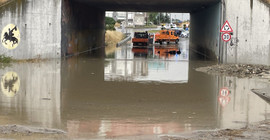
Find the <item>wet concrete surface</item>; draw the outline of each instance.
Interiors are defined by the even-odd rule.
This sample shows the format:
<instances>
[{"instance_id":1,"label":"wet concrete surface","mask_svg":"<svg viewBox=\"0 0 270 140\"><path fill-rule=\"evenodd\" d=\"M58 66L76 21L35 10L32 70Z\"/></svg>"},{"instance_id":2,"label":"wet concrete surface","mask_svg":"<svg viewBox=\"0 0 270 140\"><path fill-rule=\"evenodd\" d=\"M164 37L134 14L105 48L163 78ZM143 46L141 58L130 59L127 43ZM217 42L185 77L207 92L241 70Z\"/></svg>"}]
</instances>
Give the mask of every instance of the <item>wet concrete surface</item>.
<instances>
[{"instance_id":1,"label":"wet concrete surface","mask_svg":"<svg viewBox=\"0 0 270 140\"><path fill-rule=\"evenodd\" d=\"M1 81L0 100L0 125L19 124L17 125L61 130L67 133L58 139L161 139L165 136L175 136L198 130L208 130L245 127L253 123L269 119L270 105L250 90L270 87L268 81L261 79L254 79L230 77L215 75L210 75L194 70L199 67L212 65L216 62L202 61L189 61L188 39L181 39L179 45L150 46L146 48L135 48L129 45L118 48L114 53L109 55L104 59L98 59L83 57L75 57L64 60L53 60L36 63L15 63L0 70ZM173 54L165 53L170 49L180 49L181 54ZM40 139L44 137L35 135L33 139ZM0 137L10 137L2 134Z\"/></svg>"}]
</instances>

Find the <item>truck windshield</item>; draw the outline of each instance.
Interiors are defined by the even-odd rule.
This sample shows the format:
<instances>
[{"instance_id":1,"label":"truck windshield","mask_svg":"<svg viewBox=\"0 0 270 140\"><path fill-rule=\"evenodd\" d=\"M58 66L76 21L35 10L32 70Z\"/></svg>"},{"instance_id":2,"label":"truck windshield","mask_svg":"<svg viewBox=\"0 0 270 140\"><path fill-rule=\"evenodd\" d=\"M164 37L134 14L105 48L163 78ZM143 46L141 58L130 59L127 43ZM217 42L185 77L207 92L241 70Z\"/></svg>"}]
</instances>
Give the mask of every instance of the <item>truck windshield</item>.
<instances>
[{"instance_id":1,"label":"truck windshield","mask_svg":"<svg viewBox=\"0 0 270 140\"><path fill-rule=\"evenodd\" d=\"M135 35L135 38L148 38L148 34L144 33L135 33L134 37Z\"/></svg>"}]
</instances>

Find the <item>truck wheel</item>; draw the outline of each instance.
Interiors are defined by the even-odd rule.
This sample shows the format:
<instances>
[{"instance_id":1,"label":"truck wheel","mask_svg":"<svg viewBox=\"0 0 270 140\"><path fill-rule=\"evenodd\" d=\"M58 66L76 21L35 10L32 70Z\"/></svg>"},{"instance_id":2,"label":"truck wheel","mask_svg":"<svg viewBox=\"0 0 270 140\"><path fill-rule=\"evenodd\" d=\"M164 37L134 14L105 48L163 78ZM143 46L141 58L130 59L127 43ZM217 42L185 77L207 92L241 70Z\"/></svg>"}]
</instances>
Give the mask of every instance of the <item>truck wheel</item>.
<instances>
[{"instance_id":1,"label":"truck wheel","mask_svg":"<svg viewBox=\"0 0 270 140\"><path fill-rule=\"evenodd\" d=\"M170 44L170 42L167 42L167 44Z\"/></svg>"},{"instance_id":2,"label":"truck wheel","mask_svg":"<svg viewBox=\"0 0 270 140\"><path fill-rule=\"evenodd\" d=\"M161 44L159 45L162 45L162 41L158 42Z\"/></svg>"},{"instance_id":3,"label":"truck wheel","mask_svg":"<svg viewBox=\"0 0 270 140\"><path fill-rule=\"evenodd\" d=\"M178 39L174 42L177 44L178 44L179 40Z\"/></svg>"}]
</instances>

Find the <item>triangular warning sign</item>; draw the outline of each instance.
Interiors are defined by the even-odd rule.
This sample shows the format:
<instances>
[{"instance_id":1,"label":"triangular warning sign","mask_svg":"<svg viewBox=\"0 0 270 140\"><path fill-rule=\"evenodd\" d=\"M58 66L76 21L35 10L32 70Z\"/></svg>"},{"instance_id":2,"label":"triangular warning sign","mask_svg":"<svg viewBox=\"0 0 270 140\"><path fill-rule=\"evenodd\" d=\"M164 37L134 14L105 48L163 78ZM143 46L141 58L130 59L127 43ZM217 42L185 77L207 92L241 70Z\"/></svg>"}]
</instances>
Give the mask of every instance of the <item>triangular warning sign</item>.
<instances>
[{"instance_id":1,"label":"triangular warning sign","mask_svg":"<svg viewBox=\"0 0 270 140\"><path fill-rule=\"evenodd\" d=\"M233 30L230 25L228 21L226 21L220 31L221 32L233 32Z\"/></svg>"}]
</instances>

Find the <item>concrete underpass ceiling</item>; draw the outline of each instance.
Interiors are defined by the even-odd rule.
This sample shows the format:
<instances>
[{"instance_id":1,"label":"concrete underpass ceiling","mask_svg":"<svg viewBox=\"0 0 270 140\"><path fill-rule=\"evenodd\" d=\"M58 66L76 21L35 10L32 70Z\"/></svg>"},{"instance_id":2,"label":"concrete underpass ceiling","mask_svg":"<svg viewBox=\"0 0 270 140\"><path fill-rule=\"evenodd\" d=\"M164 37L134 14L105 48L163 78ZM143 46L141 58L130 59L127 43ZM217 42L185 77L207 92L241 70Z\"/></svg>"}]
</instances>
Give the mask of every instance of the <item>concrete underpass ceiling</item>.
<instances>
[{"instance_id":1,"label":"concrete underpass ceiling","mask_svg":"<svg viewBox=\"0 0 270 140\"><path fill-rule=\"evenodd\" d=\"M97 7L106 11L129 11L154 12L164 12L191 13L195 11L198 11L212 5L217 3L221 1L219 0L71 0L78 2L88 4L86 5Z\"/></svg>"}]
</instances>

